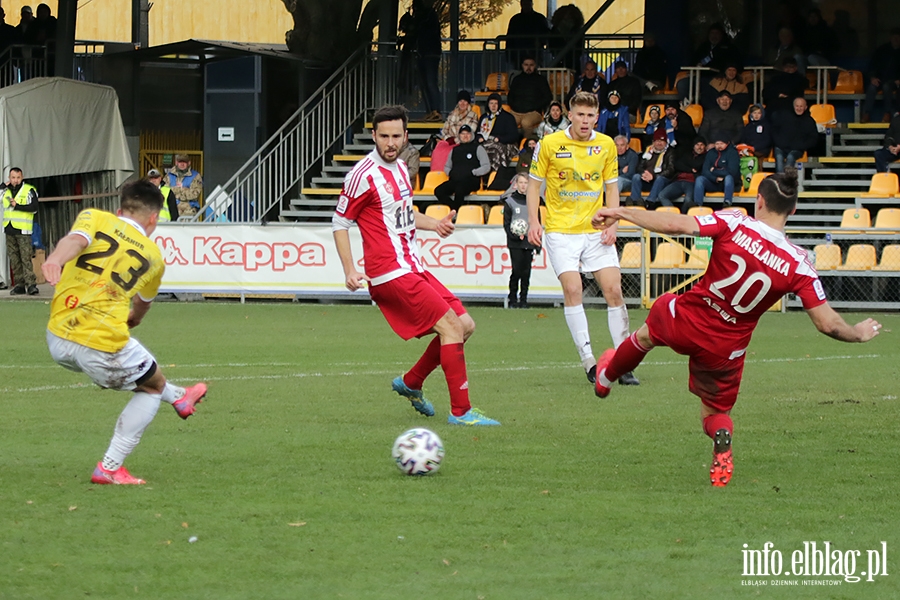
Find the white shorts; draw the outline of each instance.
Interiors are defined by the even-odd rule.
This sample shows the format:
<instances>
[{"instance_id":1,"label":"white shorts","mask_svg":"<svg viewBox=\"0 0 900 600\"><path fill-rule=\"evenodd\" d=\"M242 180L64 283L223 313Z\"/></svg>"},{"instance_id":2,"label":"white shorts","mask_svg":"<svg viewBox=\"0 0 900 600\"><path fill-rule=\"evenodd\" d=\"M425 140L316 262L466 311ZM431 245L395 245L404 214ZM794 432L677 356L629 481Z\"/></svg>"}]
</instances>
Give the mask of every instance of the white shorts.
<instances>
[{"instance_id":1,"label":"white shorts","mask_svg":"<svg viewBox=\"0 0 900 600\"><path fill-rule=\"evenodd\" d=\"M551 264L558 278L562 273L580 271L593 273L602 269L612 267L619 268L619 262L617 250L615 245L605 245L601 243L601 231L582 234L545 233L544 244Z\"/></svg>"},{"instance_id":2,"label":"white shorts","mask_svg":"<svg viewBox=\"0 0 900 600\"><path fill-rule=\"evenodd\" d=\"M48 331L47 340L50 353L55 362L67 369L84 373L95 383L102 388L129 391L137 387L136 382L149 372L155 362L154 357L134 338L129 339L125 347L115 353L102 352L62 338Z\"/></svg>"}]
</instances>

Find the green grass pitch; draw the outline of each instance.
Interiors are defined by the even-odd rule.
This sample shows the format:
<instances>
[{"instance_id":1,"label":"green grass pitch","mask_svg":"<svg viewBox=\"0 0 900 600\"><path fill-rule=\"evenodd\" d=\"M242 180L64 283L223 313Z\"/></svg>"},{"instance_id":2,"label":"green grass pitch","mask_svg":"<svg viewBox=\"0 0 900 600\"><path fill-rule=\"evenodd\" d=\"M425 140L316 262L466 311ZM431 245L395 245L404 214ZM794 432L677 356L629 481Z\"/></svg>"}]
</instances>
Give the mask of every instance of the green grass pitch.
<instances>
[{"instance_id":1,"label":"green grass pitch","mask_svg":"<svg viewBox=\"0 0 900 600\"><path fill-rule=\"evenodd\" d=\"M617 388L603 402L595 397L578 362L560 307L513 310L475 306L470 310L479 327L466 349L473 405L504 424L497 429L447 426L448 396L440 370L424 387L438 414L430 420L418 415L389 386L421 354L426 341L402 342L372 305L161 303L134 333L157 357L168 377L178 383L209 381L210 392L194 417L184 422L165 404L126 464L147 486L95 486L88 482L129 394L101 390L51 362L43 339L48 307L44 302L7 302L0 305L5 340L0 351L0 599L111 598L319 599L330 598L544 599L754 597L797 598L900 598L900 429L898 315L876 315L885 325L883 334L867 345L842 344L818 334L803 312L765 316L749 349L741 396L735 409L735 476L727 489L712 488L707 480L712 445L699 426L699 401L687 391L687 360L661 347L638 370L641 387ZM867 551L886 547L886 575L852 584L839 577L744 576L745 550L760 550L770 541L791 569L791 555L806 542L826 543L842 552L859 551L855 572L867 570ZM434 477L405 477L393 466L389 452L396 436L415 425L432 428L443 438L447 458ZM609 345L605 310L588 309L597 354ZM633 329L647 315L631 310ZM802 585L827 578L841 585Z\"/></svg>"}]
</instances>

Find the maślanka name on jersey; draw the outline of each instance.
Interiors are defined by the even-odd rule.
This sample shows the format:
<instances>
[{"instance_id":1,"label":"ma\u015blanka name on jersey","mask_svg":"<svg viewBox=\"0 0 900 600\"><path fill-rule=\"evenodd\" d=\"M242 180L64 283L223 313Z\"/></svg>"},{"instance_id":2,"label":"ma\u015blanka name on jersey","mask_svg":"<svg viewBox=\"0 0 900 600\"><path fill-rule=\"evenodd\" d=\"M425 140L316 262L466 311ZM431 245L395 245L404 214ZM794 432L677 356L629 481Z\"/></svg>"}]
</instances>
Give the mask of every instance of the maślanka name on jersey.
<instances>
[{"instance_id":1,"label":"ma\u015blanka name on jersey","mask_svg":"<svg viewBox=\"0 0 900 600\"><path fill-rule=\"evenodd\" d=\"M789 276L789 265L786 260L780 257L776 254L765 249L760 241L751 237L740 231L736 231L732 239L733 242L744 249L758 260L770 268L785 276Z\"/></svg>"}]
</instances>

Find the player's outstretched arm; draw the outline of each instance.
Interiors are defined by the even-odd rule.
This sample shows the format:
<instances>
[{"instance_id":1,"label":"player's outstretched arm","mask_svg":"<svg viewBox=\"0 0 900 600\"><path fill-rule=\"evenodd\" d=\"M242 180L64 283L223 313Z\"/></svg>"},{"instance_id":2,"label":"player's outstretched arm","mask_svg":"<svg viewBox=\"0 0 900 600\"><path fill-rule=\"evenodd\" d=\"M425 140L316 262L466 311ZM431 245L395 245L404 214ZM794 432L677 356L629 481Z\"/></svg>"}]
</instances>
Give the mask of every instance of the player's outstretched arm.
<instances>
[{"instance_id":1,"label":"player's outstretched arm","mask_svg":"<svg viewBox=\"0 0 900 600\"><path fill-rule=\"evenodd\" d=\"M70 261L76 257L89 245L89 241L81 235L77 234L69 234L58 242L56 247L41 267L42 272L46 281L52 285L56 285L60 280L62 268Z\"/></svg>"},{"instance_id":2,"label":"player's outstretched arm","mask_svg":"<svg viewBox=\"0 0 900 600\"><path fill-rule=\"evenodd\" d=\"M594 228L603 230L607 227L609 222L624 219L651 231L672 235L687 235L696 236L699 232L699 227L694 217L669 213L641 210L636 210L625 207L600 209L593 217L591 223Z\"/></svg>"},{"instance_id":3,"label":"player's outstretched arm","mask_svg":"<svg viewBox=\"0 0 900 600\"><path fill-rule=\"evenodd\" d=\"M807 310L809 317L820 332L835 339L846 342L866 342L878 335L881 328L881 324L870 318L851 326L830 306L830 305L826 303Z\"/></svg>"},{"instance_id":4,"label":"player's outstretched arm","mask_svg":"<svg viewBox=\"0 0 900 600\"><path fill-rule=\"evenodd\" d=\"M439 220L419 212L415 213L416 224L416 228L427 231L435 231L441 238L445 238L452 234L455 230L455 225L452 221L456 214L456 210L450 212L447 216Z\"/></svg>"}]
</instances>

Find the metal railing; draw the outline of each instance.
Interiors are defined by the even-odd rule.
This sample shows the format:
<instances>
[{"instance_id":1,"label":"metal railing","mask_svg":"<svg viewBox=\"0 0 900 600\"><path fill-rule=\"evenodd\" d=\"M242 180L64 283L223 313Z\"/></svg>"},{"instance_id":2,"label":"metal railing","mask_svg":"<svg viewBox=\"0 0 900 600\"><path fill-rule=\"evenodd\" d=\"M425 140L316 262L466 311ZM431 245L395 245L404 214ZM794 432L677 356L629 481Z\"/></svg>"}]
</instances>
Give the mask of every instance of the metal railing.
<instances>
[{"instance_id":1,"label":"metal railing","mask_svg":"<svg viewBox=\"0 0 900 600\"><path fill-rule=\"evenodd\" d=\"M44 46L30 45L16 45L8 46L0 55L0 87L6 87L38 77L45 77L47 73L47 50Z\"/></svg>"},{"instance_id":2,"label":"metal railing","mask_svg":"<svg viewBox=\"0 0 900 600\"><path fill-rule=\"evenodd\" d=\"M393 85L376 85L376 74L381 81L393 81L395 60L392 55L367 53L368 48L361 48L345 61L224 185L216 187L208 196L205 207L190 220L223 220L252 223L277 216L283 202L297 192L323 166L335 144L344 138L351 127L365 116L367 110L377 105L394 102Z\"/></svg>"}]
</instances>

